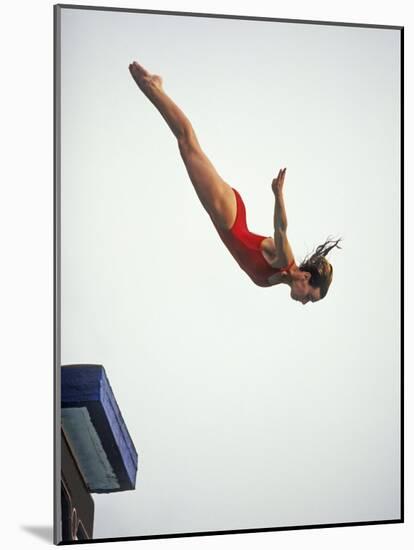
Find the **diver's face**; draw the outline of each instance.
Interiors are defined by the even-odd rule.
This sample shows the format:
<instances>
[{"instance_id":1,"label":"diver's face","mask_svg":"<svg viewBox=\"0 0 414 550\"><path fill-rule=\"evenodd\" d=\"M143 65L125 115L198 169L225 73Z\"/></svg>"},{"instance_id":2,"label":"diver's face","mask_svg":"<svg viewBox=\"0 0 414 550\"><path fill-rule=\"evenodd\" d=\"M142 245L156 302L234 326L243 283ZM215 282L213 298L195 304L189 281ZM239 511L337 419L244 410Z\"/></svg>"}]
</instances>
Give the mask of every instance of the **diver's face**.
<instances>
[{"instance_id":1,"label":"diver's face","mask_svg":"<svg viewBox=\"0 0 414 550\"><path fill-rule=\"evenodd\" d=\"M304 305L309 302L313 302L317 301L321 299L320 294L320 289L312 287L309 283L310 274L304 271L301 278L292 282L291 287L291 298L302 303Z\"/></svg>"}]
</instances>

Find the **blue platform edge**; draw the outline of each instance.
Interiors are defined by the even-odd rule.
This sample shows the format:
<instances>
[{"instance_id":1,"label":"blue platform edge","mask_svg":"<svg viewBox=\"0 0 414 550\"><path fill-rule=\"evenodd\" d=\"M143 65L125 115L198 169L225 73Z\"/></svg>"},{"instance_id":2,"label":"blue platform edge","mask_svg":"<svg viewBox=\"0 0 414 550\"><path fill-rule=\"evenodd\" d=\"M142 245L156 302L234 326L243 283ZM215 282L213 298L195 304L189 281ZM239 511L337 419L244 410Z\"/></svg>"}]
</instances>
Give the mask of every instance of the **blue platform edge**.
<instances>
[{"instance_id":1,"label":"blue platform edge","mask_svg":"<svg viewBox=\"0 0 414 550\"><path fill-rule=\"evenodd\" d=\"M99 365L64 365L61 369L61 408L78 407L87 407L92 422L103 445L109 461L117 476L120 486L119 490L127 490L135 488L136 477L138 465L138 455L122 416L103 366ZM110 492L105 490L101 492Z\"/></svg>"}]
</instances>

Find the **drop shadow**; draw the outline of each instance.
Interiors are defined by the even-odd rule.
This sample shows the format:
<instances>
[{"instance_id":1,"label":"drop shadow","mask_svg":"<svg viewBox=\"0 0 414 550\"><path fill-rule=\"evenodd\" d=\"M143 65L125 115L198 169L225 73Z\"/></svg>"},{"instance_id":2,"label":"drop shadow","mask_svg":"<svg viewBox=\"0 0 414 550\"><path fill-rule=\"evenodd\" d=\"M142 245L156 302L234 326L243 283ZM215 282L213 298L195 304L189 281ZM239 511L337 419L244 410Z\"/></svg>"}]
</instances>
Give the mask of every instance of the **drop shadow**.
<instances>
[{"instance_id":1,"label":"drop shadow","mask_svg":"<svg viewBox=\"0 0 414 550\"><path fill-rule=\"evenodd\" d=\"M44 526L34 525L20 525L21 529L37 537L38 538L47 542L53 543L53 526L49 526L45 525Z\"/></svg>"}]
</instances>

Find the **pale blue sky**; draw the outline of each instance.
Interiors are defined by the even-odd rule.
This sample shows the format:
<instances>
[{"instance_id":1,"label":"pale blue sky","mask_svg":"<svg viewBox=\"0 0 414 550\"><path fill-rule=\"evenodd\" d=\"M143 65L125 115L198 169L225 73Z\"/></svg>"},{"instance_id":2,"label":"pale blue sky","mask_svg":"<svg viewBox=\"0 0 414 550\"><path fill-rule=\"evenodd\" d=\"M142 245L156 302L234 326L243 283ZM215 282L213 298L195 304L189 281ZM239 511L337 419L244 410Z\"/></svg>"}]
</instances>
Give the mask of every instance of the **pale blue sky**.
<instances>
[{"instance_id":1,"label":"pale blue sky","mask_svg":"<svg viewBox=\"0 0 414 550\"><path fill-rule=\"evenodd\" d=\"M399 32L387 30L63 9L62 14L62 363L103 363L140 458L136 491L95 496L95 538L390 519L399 517L399 371L400 367L399 250ZM224 247L193 190L172 135L163 119L132 81L127 66L134 59L164 78L164 88L191 119L202 146L222 176L241 193L246 205L248 224L252 231L271 236L273 207L271 179L286 165L285 199L289 223L288 234L297 262L330 235L343 237L343 250L334 249L328 256L334 267L334 280L325 300L304 306L289 299L289 287L258 288L247 278Z\"/></svg>"}]
</instances>

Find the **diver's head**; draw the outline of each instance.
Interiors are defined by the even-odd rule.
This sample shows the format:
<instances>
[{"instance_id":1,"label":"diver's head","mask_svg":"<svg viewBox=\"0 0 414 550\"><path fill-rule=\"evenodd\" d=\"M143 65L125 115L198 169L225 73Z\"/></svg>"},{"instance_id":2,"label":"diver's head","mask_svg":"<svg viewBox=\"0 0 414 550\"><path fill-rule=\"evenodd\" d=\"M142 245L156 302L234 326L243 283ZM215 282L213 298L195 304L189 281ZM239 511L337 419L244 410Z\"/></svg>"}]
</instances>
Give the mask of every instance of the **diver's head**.
<instances>
[{"instance_id":1,"label":"diver's head","mask_svg":"<svg viewBox=\"0 0 414 550\"><path fill-rule=\"evenodd\" d=\"M310 284L310 280L312 279L312 274L307 271L303 271L299 266L299 270L291 273L291 290L290 294L291 298L304 304L310 301L314 302L321 299L320 289L319 287L315 287Z\"/></svg>"},{"instance_id":2,"label":"diver's head","mask_svg":"<svg viewBox=\"0 0 414 550\"><path fill-rule=\"evenodd\" d=\"M341 248L338 243L341 239L334 241L328 239L324 244L317 247L315 252L307 258L301 263L298 270L291 273L291 278L290 282L291 290L291 298L304 304L321 300L325 297L333 278L333 267L325 257L332 248L336 247Z\"/></svg>"}]
</instances>

